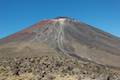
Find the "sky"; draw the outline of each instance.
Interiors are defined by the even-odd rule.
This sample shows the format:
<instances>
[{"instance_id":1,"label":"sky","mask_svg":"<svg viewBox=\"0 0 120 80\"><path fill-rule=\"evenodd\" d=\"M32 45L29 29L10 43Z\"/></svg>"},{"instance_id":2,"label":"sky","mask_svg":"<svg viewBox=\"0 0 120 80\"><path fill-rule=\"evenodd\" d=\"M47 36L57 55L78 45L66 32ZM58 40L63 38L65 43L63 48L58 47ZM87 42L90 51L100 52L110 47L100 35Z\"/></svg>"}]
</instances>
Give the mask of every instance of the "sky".
<instances>
[{"instance_id":1,"label":"sky","mask_svg":"<svg viewBox=\"0 0 120 80\"><path fill-rule=\"evenodd\" d=\"M2 38L19 31L28 27L44 19L48 19L53 18L60 16L65 16L70 17L88 24L103 30L108 32L112 34L120 37L120 0L0 0L0 38Z\"/></svg>"}]
</instances>

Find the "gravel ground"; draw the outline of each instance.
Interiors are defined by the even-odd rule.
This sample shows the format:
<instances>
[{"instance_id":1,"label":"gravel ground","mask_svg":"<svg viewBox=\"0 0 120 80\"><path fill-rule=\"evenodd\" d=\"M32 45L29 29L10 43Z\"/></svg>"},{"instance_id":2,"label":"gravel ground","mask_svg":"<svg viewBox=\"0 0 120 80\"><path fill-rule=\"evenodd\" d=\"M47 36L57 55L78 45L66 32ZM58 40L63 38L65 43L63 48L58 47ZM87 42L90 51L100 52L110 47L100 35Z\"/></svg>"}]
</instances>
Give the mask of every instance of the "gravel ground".
<instances>
[{"instance_id":1,"label":"gravel ground","mask_svg":"<svg viewBox=\"0 0 120 80\"><path fill-rule=\"evenodd\" d=\"M114 71L107 67L101 66L93 63L80 61L79 60L68 57L58 56L60 57L41 56L43 57L38 57L20 58L2 58L0 61L0 80L120 80L120 74Z\"/></svg>"}]
</instances>

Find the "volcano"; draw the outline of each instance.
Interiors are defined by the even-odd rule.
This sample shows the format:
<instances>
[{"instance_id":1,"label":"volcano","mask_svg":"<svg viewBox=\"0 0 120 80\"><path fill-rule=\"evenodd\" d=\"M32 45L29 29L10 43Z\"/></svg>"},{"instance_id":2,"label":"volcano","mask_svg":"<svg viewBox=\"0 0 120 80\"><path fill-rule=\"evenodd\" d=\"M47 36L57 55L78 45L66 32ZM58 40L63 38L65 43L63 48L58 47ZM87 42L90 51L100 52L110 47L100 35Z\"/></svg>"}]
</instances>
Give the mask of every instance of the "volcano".
<instances>
[{"instance_id":1,"label":"volcano","mask_svg":"<svg viewBox=\"0 0 120 80\"><path fill-rule=\"evenodd\" d=\"M59 18L50 19L41 21L36 24L29 27L16 33L6 37L2 39L0 39L0 57L23 57L40 56L45 55L54 56L58 56L60 55L65 56L69 56L81 60L93 62L98 64L107 66L116 67L120 68L120 38L108 33L89 25L70 18L64 17L57 17Z\"/></svg>"}]
</instances>

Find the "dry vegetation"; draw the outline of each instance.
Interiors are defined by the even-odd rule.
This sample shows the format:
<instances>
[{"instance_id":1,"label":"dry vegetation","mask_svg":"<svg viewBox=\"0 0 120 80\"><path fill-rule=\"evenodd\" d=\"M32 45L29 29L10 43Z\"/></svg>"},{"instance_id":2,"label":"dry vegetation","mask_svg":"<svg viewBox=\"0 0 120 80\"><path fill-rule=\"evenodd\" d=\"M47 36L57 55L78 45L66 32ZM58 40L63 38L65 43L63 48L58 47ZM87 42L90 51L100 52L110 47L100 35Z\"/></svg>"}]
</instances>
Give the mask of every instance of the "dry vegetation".
<instances>
[{"instance_id":1,"label":"dry vegetation","mask_svg":"<svg viewBox=\"0 0 120 80\"><path fill-rule=\"evenodd\" d=\"M0 80L119 80L120 78L120 77L119 73L115 72L112 72L114 71L109 69L109 68L95 64L92 63L79 61L71 58L65 57L53 57L44 56L40 57L24 58L4 58L0 60Z\"/></svg>"}]
</instances>

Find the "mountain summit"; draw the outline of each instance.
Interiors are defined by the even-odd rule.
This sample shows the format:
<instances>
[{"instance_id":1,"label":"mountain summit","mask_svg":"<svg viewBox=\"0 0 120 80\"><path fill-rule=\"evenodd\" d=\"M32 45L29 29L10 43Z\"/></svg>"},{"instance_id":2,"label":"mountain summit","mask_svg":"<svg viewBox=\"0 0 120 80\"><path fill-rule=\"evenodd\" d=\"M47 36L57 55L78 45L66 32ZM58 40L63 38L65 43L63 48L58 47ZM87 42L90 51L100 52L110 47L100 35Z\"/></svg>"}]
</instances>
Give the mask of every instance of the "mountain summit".
<instances>
[{"instance_id":1,"label":"mountain summit","mask_svg":"<svg viewBox=\"0 0 120 80\"><path fill-rule=\"evenodd\" d=\"M63 55L68 56L82 60L89 61L99 64L114 67L120 67L120 40L119 38L108 33L98 29L94 27L70 18L66 17L60 17L52 19L44 20L36 24L21 31L7 37L0 40L0 57L26 57L47 55L52 56L56 56L60 55L65 56Z\"/></svg>"}]
</instances>

